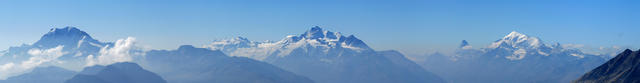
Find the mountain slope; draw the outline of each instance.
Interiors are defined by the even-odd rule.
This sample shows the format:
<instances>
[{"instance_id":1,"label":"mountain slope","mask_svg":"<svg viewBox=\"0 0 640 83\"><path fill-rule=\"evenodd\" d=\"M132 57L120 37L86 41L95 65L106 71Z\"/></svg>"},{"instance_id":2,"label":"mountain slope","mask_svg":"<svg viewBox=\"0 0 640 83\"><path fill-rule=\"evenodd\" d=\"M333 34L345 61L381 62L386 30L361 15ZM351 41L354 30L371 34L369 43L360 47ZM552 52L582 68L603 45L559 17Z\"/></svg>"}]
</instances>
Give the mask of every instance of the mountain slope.
<instances>
[{"instance_id":1,"label":"mountain slope","mask_svg":"<svg viewBox=\"0 0 640 83\"><path fill-rule=\"evenodd\" d=\"M243 57L229 57L219 51L214 51L202 48L198 48L188 45L184 45L175 50L155 50L147 52L145 61L140 62L145 64L144 67L159 74L165 78L170 82L175 83L312 83L314 82L306 77L297 75L288 71L286 71L270 64Z\"/></svg>"},{"instance_id":2,"label":"mountain slope","mask_svg":"<svg viewBox=\"0 0 640 83\"><path fill-rule=\"evenodd\" d=\"M573 82L580 83L636 83L640 82L640 50L638 51L632 51L628 49L625 50L625 51L617 55L615 58L611 59L605 63L598 67L585 74L580 78Z\"/></svg>"},{"instance_id":3,"label":"mountain slope","mask_svg":"<svg viewBox=\"0 0 640 83\"><path fill-rule=\"evenodd\" d=\"M51 83L62 83L66 80L71 78L72 76L76 74L76 72L64 69L59 67L51 66L49 67L40 67L34 68L31 72L16 76L10 77L6 80L0 80L0 83L40 83L44 82Z\"/></svg>"},{"instance_id":4,"label":"mountain slope","mask_svg":"<svg viewBox=\"0 0 640 83\"><path fill-rule=\"evenodd\" d=\"M302 34L289 36L279 41L255 42L249 41L245 38L237 38L230 41L216 41L210 45L206 46L210 49L215 50L220 50L233 56L242 56L264 61L272 64L300 75L307 76L317 82L322 83L388 83L392 82L407 83L440 83L445 81L426 70L425 70L415 63L405 58L402 54L392 51L387 51L379 52L372 49L361 40L352 35L347 36L337 32L328 31L316 26ZM236 42L240 39L246 42Z\"/></svg>"},{"instance_id":5,"label":"mountain slope","mask_svg":"<svg viewBox=\"0 0 640 83\"><path fill-rule=\"evenodd\" d=\"M91 67L82 71L86 73L83 73L79 74L68 80L64 82L66 83L166 83L166 81L164 80L159 76L152 72L146 70L141 67L138 64L134 63L124 62L122 63L118 63L112 64L102 68ZM100 69L98 70L91 70L93 69ZM99 72L94 72L97 71ZM89 73L92 72L94 73Z\"/></svg>"}]
</instances>

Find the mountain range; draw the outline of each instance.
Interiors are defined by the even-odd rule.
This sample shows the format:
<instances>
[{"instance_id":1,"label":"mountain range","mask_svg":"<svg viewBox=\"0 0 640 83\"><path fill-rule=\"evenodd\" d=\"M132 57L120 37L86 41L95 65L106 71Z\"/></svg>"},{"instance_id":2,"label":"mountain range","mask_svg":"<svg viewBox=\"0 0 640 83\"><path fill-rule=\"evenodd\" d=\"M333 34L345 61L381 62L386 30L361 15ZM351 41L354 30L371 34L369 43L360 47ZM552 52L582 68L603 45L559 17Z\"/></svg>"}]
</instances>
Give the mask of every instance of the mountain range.
<instances>
[{"instance_id":1,"label":"mountain range","mask_svg":"<svg viewBox=\"0 0 640 83\"><path fill-rule=\"evenodd\" d=\"M547 44L539 38L525 35L514 31L483 48L473 48L468 41L463 40L454 53L443 53L437 52L415 61L408 59L403 53L393 50L378 51L371 48L362 40L353 35L344 35L339 32L332 32L316 26L298 35L290 35L278 41L267 41L257 42L241 37L231 39L214 41L202 47L195 47L191 45L183 45L173 50L143 50L118 47L120 44L135 47L134 43L121 43L130 39L120 40L114 43L98 41L85 32L75 27L55 28L50 30L35 43L12 47L4 51L0 57L0 78L4 79L0 83L40 83L44 81L48 83L207 83L215 82L226 83L375 83L442 83L446 82L459 83L486 83L541 82L547 83L578 82L636 82L635 69L638 61L634 57L639 53L627 50L610 60L611 56L585 53L575 48L565 48L559 43ZM93 63L97 60L107 60L111 63Z\"/></svg>"},{"instance_id":2,"label":"mountain range","mask_svg":"<svg viewBox=\"0 0 640 83\"><path fill-rule=\"evenodd\" d=\"M431 54L426 58L420 62L422 66L428 70L432 71L448 80L448 81L457 83L460 82L464 83L475 82L503 83L522 82L538 82L565 83L575 79L587 71L592 69L609 59L604 55L595 55L581 52L579 49L564 48L558 43L553 45L545 44L541 39L513 31L501 39L495 41L487 47L478 49L472 48L466 40L463 40L459 47L453 55L449 55L438 53Z\"/></svg>"},{"instance_id":3,"label":"mountain range","mask_svg":"<svg viewBox=\"0 0 640 83\"><path fill-rule=\"evenodd\" d=\"M342 35L341 33L328 31L316 26L302 34L298 35L290 35L279 41L273 41L259 42L251 41L246 38L239 37L234 39L215 41L206 47L212 50L219 50L232 56L238 56L247 57L266 62L300 75L307 76L313 80L320 83L388 83L392 82L407 83L441 83L445 81L431 72L425 70L414 62L407 59L401 53L394 51L375 51L367 45L361 40L352 35Z\"/></svg>"},{"instance_id":4,"label":"mountain range","mask_svg":"<svg viewBox=\"0 0 640 83\"><path fill-rule=\"evenodd\" d=\"M5 82L12 83L16 82L21 83L42 80L52 80L46 82L53 83L61 83L65 80L69 83L101 82L114 83L130 83L149 82L153 83L162 82L168 82L175 83L188 82L192 83L197 82L205 83L214 82L223 82L227 83L231 82L254 83L313 83L313 81L303 76L297 75L267 63L262 62L247 58L227 56L221 52L200 48L195 48L189 45L182 46L177 50L173 51L159 50L154 50L142 52L146 56L132 56L128 54L121 55L116 53L111 55L107 49L117 48L116 43L106 42L101 42L92 38L89 34L74 27L65 27L52 29L43 36L35 44L12 47L5 51L4 55L0 57L0 66L2 66L0 77L8 73L9 79L0 81ZM99 64L88 64L93 60L93 56L97 57L102 56L109 56L106 58L97 58L94 60L111 59L116 59L111 56L126 57L131 57L131 61L124 61L113 65L103 66ZM56 71L42 72L40 66L49 66L57 68ZM60 76L55 78L41 77L34 77L34 75L49 76ZM137 78L141 77L148 77L150 76L154 79L142 80L148 78ZM140 51L135 49L124 50L127 51ZM83 70L77 74L72 71ZM63 74L55 72L57 71L64 72ZM247 80L246 78L256 79L254 80ZM5 69L13 69L5 72ZM34 69L32 72L25 71ZM144 75L146 76L137 76L137 74ZM139 63L143 67L138 67ZM200 66L192 64L201 64ZM133 76L129 79L127 76ZM154 72L158 72L157 76Z\"/></svg>"}]
</instances>

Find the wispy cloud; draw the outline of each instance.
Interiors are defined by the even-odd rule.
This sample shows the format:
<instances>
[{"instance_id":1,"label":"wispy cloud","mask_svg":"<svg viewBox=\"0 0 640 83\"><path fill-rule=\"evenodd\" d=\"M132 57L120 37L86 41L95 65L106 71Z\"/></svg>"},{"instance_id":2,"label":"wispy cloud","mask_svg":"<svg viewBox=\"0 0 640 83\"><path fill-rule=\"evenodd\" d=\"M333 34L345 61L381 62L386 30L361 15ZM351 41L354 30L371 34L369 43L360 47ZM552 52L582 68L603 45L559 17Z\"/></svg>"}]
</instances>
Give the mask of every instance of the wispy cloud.
<instances>
[{"instance_id":1,"label":"wispy cloud","mask_svg":"<svg viewBox=\"0 0 640 83\"><path fill-rule=\"evenodd\" d=\"M572 49L579 49L585 53L590 54L599 55L603 55L614 56L623 51L625 49L630 48L632 47L626 46L600 46L598 47L590 46L582 44L566 44L562 45L563 48Z\"/></svg>"},{"instance_id":2,"label":"wispy cloud","mask_svg":"<svg viewBox=\"0 0 640 83\"><path fill-rule=\"evenodd\" d=\"M22 61L20 64L16 64L12 62L6 64L0 65L0 75L0 79L5 79L9 76L22 73L26 71L27 70L34 68L42 64L49 62L53 62L57 61L58 58L66 54L67 54L67 52L63 52L62 50L64 46L61 45L56 47L48 49L29 49L28 54L32 56L27 60L26 61Z\"/></svg>"}]
</instances>

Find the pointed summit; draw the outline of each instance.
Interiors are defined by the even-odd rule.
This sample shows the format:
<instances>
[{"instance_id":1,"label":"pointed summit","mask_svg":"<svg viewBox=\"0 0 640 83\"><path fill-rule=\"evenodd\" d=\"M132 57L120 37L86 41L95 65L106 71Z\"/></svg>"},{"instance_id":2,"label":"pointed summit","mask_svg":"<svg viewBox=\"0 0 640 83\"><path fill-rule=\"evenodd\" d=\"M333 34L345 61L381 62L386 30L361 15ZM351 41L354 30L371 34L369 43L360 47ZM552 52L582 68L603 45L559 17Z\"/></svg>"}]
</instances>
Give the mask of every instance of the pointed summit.
<instances>
[{"instance_id":1,"label":"pointed summit","mask_svg":"<svg viewBox=\"0 0 640 83\"><path fill-rule=\"evenodd\" d=\"M244 37L239 36L235 38L232 40L237 40L246 41L250 41L248 39Z\"/></svg>"},{"instance_id":2,"label":"pointed summit","mask_svg":"<svg viewBox=\"0 0 640 83\"><path fill-rule=\"evenodd\" d=\"M78 45L79 42L87 42L98 43L100 42L94 39L85 32L75 27L65 27L63 28L54 28L52 29L47 33L43 36L42 36L40 40L39 40L35 43L32 45L39 47L52 47L60 45L64 45L69 47L73 47Z\"/></svg>"},{"instance_id":3,"label":"pointed summit","mask_svg":"<svg viewBox=\"0 0 640 83\"><path fill-rule=\"evenodd\" d=\"M462 40L462 41L459 47L461 49L471 49L471 47L466 40Z\"/></svg>"},{"instance_id":4,"label":"pointed summit","mask_svg":"<svg viewBox=\"0 0 640 83\"><path fill-rule=\"evenodd\" d=\"M322 27L321 29L319 26L315 26L311 28L310 31L310 32L313 31L322 31Z\"/></svg>"},{"instance_id":5,"label":"pointed summit","mask_svg":"<svg viewBox=\"0 0 640 83\"><path fill-rule=\"evenodd\" d=\"M302 39L309 40L313 40L317 41L321 44L323 45L334 46L339 46L343 48L355 49L360 50L373 50L361 40L357 38L353 35L345 36L338 32L333 32L325 30L317 26L315 26L303 34L297 37L288 37L283 41L297 42Z\"/></svg>"},{"instance_id":6,"label":"pointed summit","mask_svg":"<svg viewBox=\"0 0 640 83\"><path fill-rule=\"evenodd\" d=\"M632 52L633 52L633 51L629 49L625 49L622 53L623 54L628 54ZM639 51L640 51L640 50L639 49Z\"/></svg>"},{"instance_id":7,"label":"pointed summit","mask_svg":"<svg viewBox=\"0 0 640 83\"><path fill-rule=\"evenodd\" d=\"M505 36L502 40L507 40L511 42L517 43L519 42L523 42L528 40L532 40L533 41L537 40L537 38L527 36L527 35L514 31L512 31L512 32Z\"/></svg>"},{"instance_id":8,"label":"pointed summit","mask_svg":"<svg viewBox=\"0 0 640 83\"><path fill-rule=\"evenodd\" d=\"M73 27L67 26L69 27L59 28L53 28L40 39L51 38L67 38L69 37L74 38L82 38L84 36L91 38L86 32L82 31L79 29L75 27Z\"/></svg>"},{"instance_id":9,"label":"pointed summit","mask_svg":"<svg viewBox=\"0 0 640 83\"><path fill-rule=\"evenodd\" d=\"M535 37L530 37L524 34L514 31L513 31L507 35L503 38L499 40L498 40L488 47L491 48L505 47L512 48L537 48L544 45L541 40Z\"/></svg>"},{"instance_id":10,"label":"pointed summit","mask_svg":"<svg viewBox=\"0 0 640 83\"><path fill-rule=\"evenodd\" d=\"M462 41L459 47L469 46L467 45L469 45L467 41L466 40L462 40Z\"/></svg>"},{"instance_id":11,"label":"pointed summit","mask_svg":"<svg viewBox=\"0 0 640 83\"><path fill-rule=\"evenodd\" d=\"M336 38L334 34L333 33L333 32L328 31L324 31L323 29L318 26L315 26L313 27L309 30L303 34L302 33L301 37L309 39L313 39L324 38L328 36L333 36L330 38Z\"/></svg>"},{"instance_id":12,"label":"pointed summit","mask_svg":"<svg viewBox=\"0 0 640 83\"><path fill-rule=\"evenodd\" d=\"M511 32L506 36L503 38L508 38L521 37L527 37L527 36L523 34L516 31L513 31Z\"/></svg>"}]
</instances>

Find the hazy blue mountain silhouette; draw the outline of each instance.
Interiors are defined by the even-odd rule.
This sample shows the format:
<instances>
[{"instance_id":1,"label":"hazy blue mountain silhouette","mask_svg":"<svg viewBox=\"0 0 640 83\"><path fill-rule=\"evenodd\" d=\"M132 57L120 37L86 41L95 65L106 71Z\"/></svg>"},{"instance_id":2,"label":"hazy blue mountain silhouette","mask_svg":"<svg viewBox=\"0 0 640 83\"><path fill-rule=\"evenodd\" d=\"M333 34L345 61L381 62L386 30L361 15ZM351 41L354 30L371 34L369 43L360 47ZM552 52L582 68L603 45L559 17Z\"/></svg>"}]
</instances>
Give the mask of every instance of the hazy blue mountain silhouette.
<instances>
[{"instance_id":1,"label":"hazy blue mountain silhouette","mask_svg":"<svg viewBox=\"0 0 640 83\"><path fill-rule=\"evenodd\" d=\"M141 63L145 63L145 68L155 72L162 76L172 83L313 83L313 81L306 77L294 74L294 73L284 70L267 63L243 57L230 57L219 51L215 51L203 48L196 48L190 45L184 45L175 50L154 50L147 52L146 59Z\"/></svg>"},{"instance_id":2,"label":"hazy blue mountain silhouette","mask_svg":"<svg viewBox=\"0 0 640 83\"><path fill-rule=\"evenodd\" d=\"M40 67L34 68L31 72L16 76L10 77L5 80L0 80L0 83L47 83L62 83L66 80L69 79L76 74L76 72L62 68L53 66L48 66L50 67Z\"/></svg>"},{"instance_id":3,"label":"hazy blue mountain silhouette","mask_svg":"<svg viewBox=\"0 0 640 83\"><path fill-rule=\"evenodd\" d=\"M120 63L115 63L107 66L103 66L89 67L85 69L79 74L75 75L74 77L70 79L65 81L65 83L165 83L167 82L158 75L152 72L146 70L141 67L138 64L134 63L126 62L122 62Z\"/></svg>"}]
</instances>

